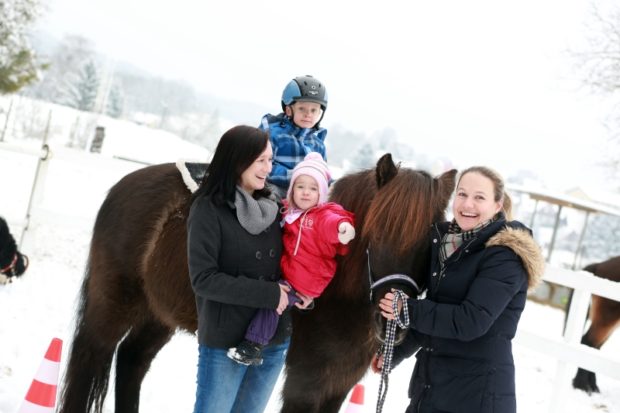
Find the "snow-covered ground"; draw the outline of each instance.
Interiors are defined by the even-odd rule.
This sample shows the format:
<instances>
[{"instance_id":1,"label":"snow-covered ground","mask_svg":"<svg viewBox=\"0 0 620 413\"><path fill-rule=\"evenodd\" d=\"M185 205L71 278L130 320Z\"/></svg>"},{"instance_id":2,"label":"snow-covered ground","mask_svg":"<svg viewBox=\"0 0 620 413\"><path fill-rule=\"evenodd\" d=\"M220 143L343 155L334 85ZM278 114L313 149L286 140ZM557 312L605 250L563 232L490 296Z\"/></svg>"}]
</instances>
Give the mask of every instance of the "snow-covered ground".
<instances>
[{"instance_id":1,"label":"snow-covered ground","mask_svg":"<svg viewBox=\"0 0 620 413\"><path fill-rule=\"evenodd\" d=\"M67 356L77 296L85 264L94 216L109 187L122 176L142 165L100 155L59 148L49 164L45 190L33 210L31 223L24 239L23 250L31 258L31 265L26 275L11 284L0 287L0 413L15 413L28 389L51 339L56 336L64 340L61 368L62 374ZM144 382L141 397L141 412L191 412L194 399L197 350L196 338L186 333L178 333L156 358ZM0 214L8 218L18 239L27 207L36 161L32 156L0 149ZM519 412L549 412L549 400L554 384L556 361L532 350L515 345ZM567 389L563 412L572 413L620 411L620 382L600 375L599 383L602 393L591 396L571 389L569 382L559 384ZM564 315L558 310L528 302L520 327L552 336L560 336ZM407 360L392 372L384 412L403 412L408 402L406 391L414 360ZM363 380L366 392L364 412L374 412L380 377L369 372ZM620 349L620 333L616 333L602 349L604 353L617 355ZM279 404L277 387L266 411L277 412ZM175 152L170 144L165 147L170 162L187 155ZM109 394L105 411L113 412L113 394ZM148 151L158 151L152 146Z\"/></svg>"}]
</instances>

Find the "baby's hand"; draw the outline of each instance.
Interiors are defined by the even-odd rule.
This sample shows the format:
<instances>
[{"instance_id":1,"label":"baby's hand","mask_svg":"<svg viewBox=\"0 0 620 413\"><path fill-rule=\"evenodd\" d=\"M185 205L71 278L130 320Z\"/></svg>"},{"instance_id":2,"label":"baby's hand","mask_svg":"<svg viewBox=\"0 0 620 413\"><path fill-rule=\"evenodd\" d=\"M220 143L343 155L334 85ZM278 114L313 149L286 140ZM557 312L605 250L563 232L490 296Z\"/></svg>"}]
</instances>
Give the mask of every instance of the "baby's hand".
<instances>
[{"instance_id":1,"label":"baby's hand","mask_svg":"<svg viewBox=\"0 0 620 413\"><path fill-rule=\"evenodd\" d=\"M338 229L339 235L338 233L338 238L341 243L346 245L347 244L355 237L355 229L350 223L346 222L343 222L339 224Z\"/></svg>"}]
</instances>

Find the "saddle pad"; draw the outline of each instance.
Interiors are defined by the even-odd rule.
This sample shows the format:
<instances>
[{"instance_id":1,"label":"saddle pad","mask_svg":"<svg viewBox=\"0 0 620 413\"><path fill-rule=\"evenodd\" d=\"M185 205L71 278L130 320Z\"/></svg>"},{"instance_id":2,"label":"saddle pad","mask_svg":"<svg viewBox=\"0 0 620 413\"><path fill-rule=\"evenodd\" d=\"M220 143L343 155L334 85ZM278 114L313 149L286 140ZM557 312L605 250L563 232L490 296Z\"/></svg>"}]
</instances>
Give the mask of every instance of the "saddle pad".
<instances>
[{"instance_id":1,"label":"saddle pad","mask_svg":"<svg viewBox=\"0 0 620 413\"><path fill-rule=\"evenodd\" d=\"M196 191L200 185L206 173L206 170L208 166L208 163L189 162L184 160L178 160L176 163L177 168L181 173L184 182L188 188L192 193Z\"/></svg>"}]
</instances>

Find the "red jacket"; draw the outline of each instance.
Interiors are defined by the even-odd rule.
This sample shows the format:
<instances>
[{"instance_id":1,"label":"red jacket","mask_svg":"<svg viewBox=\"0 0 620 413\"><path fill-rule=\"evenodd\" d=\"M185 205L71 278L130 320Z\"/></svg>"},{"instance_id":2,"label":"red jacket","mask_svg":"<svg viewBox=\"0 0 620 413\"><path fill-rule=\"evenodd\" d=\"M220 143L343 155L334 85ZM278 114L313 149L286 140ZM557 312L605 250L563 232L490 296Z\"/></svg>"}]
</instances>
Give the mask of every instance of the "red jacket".
<instances>
[{"instance_id":1,"label":"red jacket","mask_svg":"<svg viewBox=\"0 0 620 413\"><path fill-rule=\"evenodd\" d=\"M288 281L296 291L314 298L320 295L334 276L336 269L335 255L345 255L349 248L338 241L338 227L340 223L347 222L354 226L354 214L342 208L339 204L329 202L318 207L314 207L301 214L293 223L287 223L284 219L283 236L284 251L281 260L281 267L284 279Z\"/></svg>"}]
</instances>

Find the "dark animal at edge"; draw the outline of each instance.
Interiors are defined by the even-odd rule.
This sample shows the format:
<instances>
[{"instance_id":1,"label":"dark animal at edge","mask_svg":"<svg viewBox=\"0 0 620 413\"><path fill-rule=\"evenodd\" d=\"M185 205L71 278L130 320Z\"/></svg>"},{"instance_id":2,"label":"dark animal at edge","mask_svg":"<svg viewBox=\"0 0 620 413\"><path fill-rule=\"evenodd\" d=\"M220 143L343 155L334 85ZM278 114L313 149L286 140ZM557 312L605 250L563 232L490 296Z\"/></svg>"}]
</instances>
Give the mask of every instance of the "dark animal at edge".
<instances>
[{"instance_id":1,"label":"dark animal at edge","mask_svg":"<svg viewBox=\"0 0 620 413\"><path fill-rule=\"evenodd\" d=\"M28 257L19 251L16 241L11 233L7 222L4 218L0 217L0 284L11 282L14 277L21 276L27 269L29 262Z\"/></svg>"},{"instance_id":2,"label":"dark animal at edge","mask_svg":"<svg viewBox=\"0 0 620 413\"><path fill-rule=\"evenodd\" d=\"M95 223L86 273L81 290L75 331L61 390L58 413L101 412L108 387L113 358L116 351L115 413L135 413L139 411L140 387L153 359L179 328L194 334L197 327L195 303L188 276L186 242L186 222L191 196L174 164L164 164L144 168L129 174L112 187L101 207ZM337 413L349 390L363 377L378 346L383 324L375 306L369 300L369 266L376 280L392 273L407 273L420 284L428 265L427 233L432 222L442 220L455 183L455 169L435 179L426 172L397 167L387 153L377 162L377 167L343 177L334 184L330 198L356 214L356 230L360 235L351 243L350 254L340 259L335 277L311 311L293 313L293 334L285 368L286 378L282 391L282 412ZM380 297L391 286L387 284L375 293ZM371 260L367 261L367 249L370 244Z\"/></svg>"},{"instance_id":3,"label":"dark animal at edge","mask_svg":"<svg viewBox=\"0 0 620 413\"><path fill-rule=\"evenodd\" d=\"M588 346L598 349L605 343L620 323L620 302L594 295L591 298L591 303L589 311L590 326L582 338L581 343ZM602 262L591 264L585 267L584 270L590 272L599 277L613 281L620 282L620 255ZM572 382L574 388L584 390L589 394L600 391L596 381L596 374L585 369L579 368Z\"/></svg>"}]
</instances>

